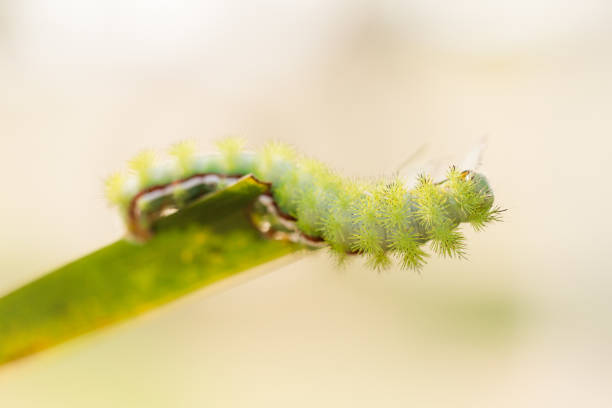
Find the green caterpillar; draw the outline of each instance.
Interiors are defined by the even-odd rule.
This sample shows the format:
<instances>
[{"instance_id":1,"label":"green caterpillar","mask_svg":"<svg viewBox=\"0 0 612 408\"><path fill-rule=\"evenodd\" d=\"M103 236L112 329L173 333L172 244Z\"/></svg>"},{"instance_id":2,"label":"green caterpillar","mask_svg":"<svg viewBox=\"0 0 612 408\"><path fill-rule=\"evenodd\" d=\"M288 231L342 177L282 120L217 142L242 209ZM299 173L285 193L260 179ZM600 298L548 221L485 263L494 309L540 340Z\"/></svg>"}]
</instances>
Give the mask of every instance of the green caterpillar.
<instances>
[{"instance_id":1,"label":"green caterpillar","mask_svg":"<svg viewBox=\"0 0 612 408\"><path fill-rule=\"evenodd\" d=\"M374 182L343 178L318 161L304 157L288 146L278 143L270 143L258 152L244 151L241 140L229 139L218 143L219 152L214 154L199 154L191 143L184 142L171 147L168 160L161 160L150 150L131 160L128 172L114 174L105 182L108 200L119 208L131 237L142 241L151 237L157 219L181 209L208 194L233 183L249 174L270 185L270 194L260 196L249 213L257 228L271 238L298 241L311 246L327 246L341 258L349 254L364 254L374 268L387 267L391 257L398 258L402 267L420 271L428 256L423 247L428 241L433 252L446 257L465 257L465 238L457 227L466 221L479 231L487 224L500 219L501 209L493 206L494 195L485 177L473 171L450 168L444 181L435 182L427 175L419 176L415 188L409 189L397 178Z\"/></svg>"}]
</instances>

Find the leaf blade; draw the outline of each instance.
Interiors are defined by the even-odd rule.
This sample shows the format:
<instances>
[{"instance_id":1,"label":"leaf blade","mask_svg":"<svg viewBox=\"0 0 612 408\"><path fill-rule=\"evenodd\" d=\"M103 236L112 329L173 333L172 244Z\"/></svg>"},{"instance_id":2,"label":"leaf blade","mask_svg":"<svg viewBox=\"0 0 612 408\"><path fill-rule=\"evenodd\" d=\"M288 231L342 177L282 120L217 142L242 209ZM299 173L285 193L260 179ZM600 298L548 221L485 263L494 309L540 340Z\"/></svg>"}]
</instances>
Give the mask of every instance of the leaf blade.
<instances>
[{"instance_id":1,"label":"leaf blade","mask_svg":"<svg viewBox=\"0 0 612 408\"><path fill-rule=\"evenodd\" d=\"M171 301L183 295L256 266L299 250L304 246L287 242L268 240L252 227L246 215L247 206L260 194L267 191L268 186L248 175L232 186L209 196L185 210L159 221L159 232L146 244L138 244L120 240L68 264L0 298L0 364L37 352L89 331L124 320Z\"/></svg>"}]
</instances>

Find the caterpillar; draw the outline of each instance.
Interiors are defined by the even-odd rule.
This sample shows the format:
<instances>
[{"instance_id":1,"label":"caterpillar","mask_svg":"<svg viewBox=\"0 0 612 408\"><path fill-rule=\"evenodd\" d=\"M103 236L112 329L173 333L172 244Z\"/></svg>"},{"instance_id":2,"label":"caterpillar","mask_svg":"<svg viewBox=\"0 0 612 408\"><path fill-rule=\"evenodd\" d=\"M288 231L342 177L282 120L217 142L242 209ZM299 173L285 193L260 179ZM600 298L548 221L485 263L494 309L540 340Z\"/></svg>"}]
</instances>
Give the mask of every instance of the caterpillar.
<instances>
[{"instance_id":1,"label":"caterpillar","mask_svg":"<svg viewBox=\"0 0 612 408\"><path fill-rule=\"evenodd\" d=\"M131 238L142 241L152 237L156 220L181 209L209 194L237 182L242 176L251 175L269 185L269 193L261 195L251 207L250 216L253 223L267 237L299 242L312 247L327 247L341 259L350 254L366 255L369 265L378 269L387 267L395 257L404 269L421 270L429 255L422 247L429 242L432 252L444 257L465 257L465 237L457 228L462 223L470 223L478 232L491 222L500 220L501 208L494 206L494 195L485 176L470 169L449 168L444 180L436 182L428 175L420 174L414 187L410 188L397 177L374 181L343 178L321 162L298 154L292 147L279 143L269 143L257 152L244 150L242 140L229 138L218 143L218 152L210 154L198 153L192 142L182 142L173 146L164 161L153 151L144 151L129 162L129 170L113 174L106 180L106 194L110 203L118 207Z\"/></svg>"}]
</instances>

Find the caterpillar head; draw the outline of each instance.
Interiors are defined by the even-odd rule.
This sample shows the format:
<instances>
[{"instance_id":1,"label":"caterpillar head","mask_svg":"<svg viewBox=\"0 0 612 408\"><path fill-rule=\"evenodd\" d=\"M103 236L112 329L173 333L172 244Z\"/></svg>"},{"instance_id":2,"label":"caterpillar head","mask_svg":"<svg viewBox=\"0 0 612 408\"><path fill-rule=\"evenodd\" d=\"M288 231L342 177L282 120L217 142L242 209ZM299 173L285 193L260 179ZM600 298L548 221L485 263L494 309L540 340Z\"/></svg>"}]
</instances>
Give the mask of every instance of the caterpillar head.
<instances>
[{"instance_id":1,"label":"caterpillar head","mask_svg":"<svg viewBox=\"0 0 612 408\"><path fill-rule=\"evenodd\" d=\"M471 170L463 170L460 174L463 179L472 183L475 189L485 195L493 197L493 192L486 177L481 173Z\"/></svg>"},{"instance_id":2,"label":"caterpillar head","mask_svg":"<svg viewBox=\"0 0 612 408\"><path fill-rule=\"evenodd\" d=\"M453 175L453 169L449 175L449 180L454 187L453 197L460 207L462 215L462 221L471 223L476 230L480 230L487 224L493 221L500 221L500 213L505 211L497 207L493 207L494 199L494 194L486 177L481 173L471 170L465 170L460 173L458 183L456 177L454 184L452 179Z\"/></svg>"}]
</instances>

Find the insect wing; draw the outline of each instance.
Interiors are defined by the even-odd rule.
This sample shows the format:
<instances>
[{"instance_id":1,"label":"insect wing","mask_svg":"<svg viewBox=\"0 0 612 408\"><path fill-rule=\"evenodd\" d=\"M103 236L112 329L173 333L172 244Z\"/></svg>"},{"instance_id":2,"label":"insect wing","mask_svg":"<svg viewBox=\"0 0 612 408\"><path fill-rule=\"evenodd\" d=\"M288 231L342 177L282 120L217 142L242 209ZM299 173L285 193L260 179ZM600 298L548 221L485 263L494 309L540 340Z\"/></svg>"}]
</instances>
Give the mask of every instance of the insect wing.
<instances>
[{"instance_id":1,"label":"insect wing","mask_svg":"<svg viewBox=\"0 0 612 408\"><path fill-rule=\"evenodd\" d=\"M403 181L407 188L413 188L417 183L418 176L423 174L431 177L434 182L441 182L446 178L446 174L450 166L456 166L461 170L468 170L477 171L482 165L484 152L487 146L486 140L484 137L472 147L467 153L457 159L456 155L445 155L432 159L428 159L426 152L427 148L425 144L422 146L397 168L395 173L399 179Z\"/></svg>"}]
</instances>

